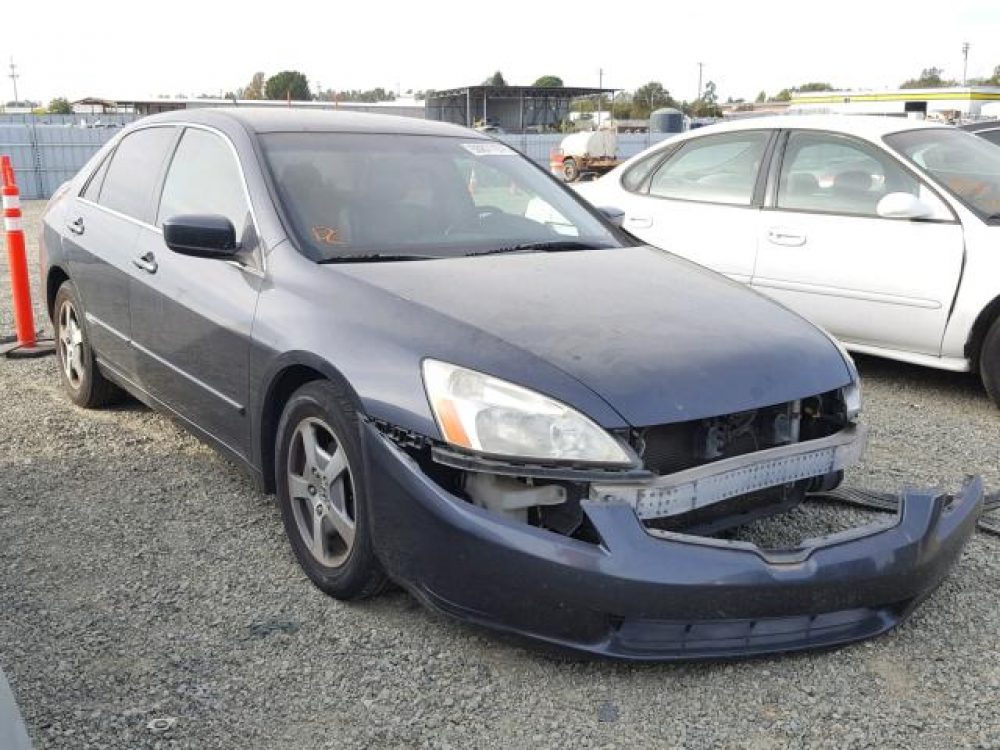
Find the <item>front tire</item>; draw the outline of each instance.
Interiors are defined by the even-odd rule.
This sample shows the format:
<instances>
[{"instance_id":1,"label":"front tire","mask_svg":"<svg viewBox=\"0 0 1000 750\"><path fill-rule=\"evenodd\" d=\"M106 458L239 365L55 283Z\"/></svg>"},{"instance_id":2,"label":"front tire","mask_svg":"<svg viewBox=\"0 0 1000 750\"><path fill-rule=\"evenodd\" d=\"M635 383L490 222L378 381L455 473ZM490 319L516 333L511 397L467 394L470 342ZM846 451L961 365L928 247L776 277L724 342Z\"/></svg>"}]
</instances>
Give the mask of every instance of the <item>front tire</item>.
<instances>
[{"instance_id":1,"label":"front tire","mask_svg":"<svg viewBox=\"0 0 1000 750\"><path fill-rule=\"evenodd\" d=\"M297 561L315 585L329 595L341 600L356 600L371 597L384 588L387 578L375 554L370 532L367 485L358 429L358 415L344 389L329 381L313 381L299 388L288 401L278 427L275 462L276 486L284 527Z\"/></svg>"},{"instance_id":2,"label":"front tire","mask_svg":"<svg viewBox=\"0 0 1000 750\"><path fill-rule=\"evenodd\" d=\"M99 408L119 400L123 394L118 387L106 379L97 367L84 322L83 310L75 286L68 279L58 289L54 303L54 325L57 354L63 386L73 403L84 408Z\"/></svg>"},{"instance_id":3,"label":"front tire","mask_svg":"<svg viewBox=\"0 0 1000 750\"><path fill-rule=\"evenodd\" d=\"M980 375L986 391L994 404L1000 407L1000 316L992 324L985 337L980 352L979 363Z\"/></svg>"}]
</instances>

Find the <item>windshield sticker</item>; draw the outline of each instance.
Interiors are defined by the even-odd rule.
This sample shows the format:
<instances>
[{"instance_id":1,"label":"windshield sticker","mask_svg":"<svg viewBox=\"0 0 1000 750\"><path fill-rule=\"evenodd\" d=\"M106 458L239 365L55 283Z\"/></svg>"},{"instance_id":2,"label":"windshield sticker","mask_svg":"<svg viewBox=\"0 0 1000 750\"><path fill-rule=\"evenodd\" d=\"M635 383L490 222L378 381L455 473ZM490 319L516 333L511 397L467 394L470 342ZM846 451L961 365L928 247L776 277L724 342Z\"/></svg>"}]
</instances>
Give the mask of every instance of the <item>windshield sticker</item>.
<instances>
[{"instance_id":1,"label":"windshield sticker","mask_svg":"<svg viewBox=\"0 0 1000 750\"><path fill-rule=\"evenodd\" d=\"M310 229L316 242L328 245L337 245L344 243L337 229L325 226L314 226Z\"/></svg>"},{"instance_id":2,"label":"windshield sticker","mask_svg":"<svg viewBox=\"0 0 1000 750\"><path fill-rule=\"evenodd\" d=\"M470 153L477 156L515 156L516 152L505 144L497 142L476 142L474 143L462 143L462 147Z\"/></svg>"}]
</instances>

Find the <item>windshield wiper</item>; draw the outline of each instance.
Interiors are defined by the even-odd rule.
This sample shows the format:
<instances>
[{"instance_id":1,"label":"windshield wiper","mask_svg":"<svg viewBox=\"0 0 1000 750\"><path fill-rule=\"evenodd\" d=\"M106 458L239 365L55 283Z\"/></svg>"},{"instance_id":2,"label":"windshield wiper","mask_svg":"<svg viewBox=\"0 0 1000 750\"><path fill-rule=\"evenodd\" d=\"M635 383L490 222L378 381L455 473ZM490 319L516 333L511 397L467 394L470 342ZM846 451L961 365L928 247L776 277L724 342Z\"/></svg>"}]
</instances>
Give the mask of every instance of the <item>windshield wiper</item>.
<instances>
[{"instance_id":1,"label":"windshield wiper","mask_svg":"<svg viewBox=\"0 0 1000 750\"><path fill-rule=\"evenodd\" d=\"M553 252L579 250L604 249L613 246L603 243L588 242L577 240L556 240L554 241L543 241L523 243L481 251L466 252L466 257L504 253L529 252Z\"/></svg>"},{"instance_id":2,"label":"windshield wiper","mask_svg":"<svg viewBox=\"0 0 1000 750\"><path fill-rule=\"evenodd\" d=\"M370 253L368 254L345 254L317 260L316 262L320 264L353 263L351 262L370 262L374 261L378 262L401 261L430 260L438 259L439 256L433 256L410 254L392 254Z\"/></svg>"}]
</instances>

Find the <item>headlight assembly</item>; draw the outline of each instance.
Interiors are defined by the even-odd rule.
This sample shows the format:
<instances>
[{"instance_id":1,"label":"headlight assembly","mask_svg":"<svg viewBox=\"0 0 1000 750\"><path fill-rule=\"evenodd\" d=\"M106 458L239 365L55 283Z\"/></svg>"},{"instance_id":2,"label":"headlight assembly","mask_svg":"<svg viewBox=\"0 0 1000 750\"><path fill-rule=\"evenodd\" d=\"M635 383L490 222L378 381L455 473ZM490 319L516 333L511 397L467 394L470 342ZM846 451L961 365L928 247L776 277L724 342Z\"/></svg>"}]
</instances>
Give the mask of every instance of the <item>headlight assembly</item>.
<instances>
[{"instance_id":1,"label":"headlight assembly","mask_svg":"<svg viewBox=\"0 0 1000 750\"><path fill-rule=\"evenodd\" d=\"M423 379L432 410L444 439L453 446L487 454L529 460L596 463L618 466L631 466L633 461L622 446L605 430L577 411L548 397L512 383L482 373L439 361L428 359L423 361Z\"/></svg>"}]
</instances>

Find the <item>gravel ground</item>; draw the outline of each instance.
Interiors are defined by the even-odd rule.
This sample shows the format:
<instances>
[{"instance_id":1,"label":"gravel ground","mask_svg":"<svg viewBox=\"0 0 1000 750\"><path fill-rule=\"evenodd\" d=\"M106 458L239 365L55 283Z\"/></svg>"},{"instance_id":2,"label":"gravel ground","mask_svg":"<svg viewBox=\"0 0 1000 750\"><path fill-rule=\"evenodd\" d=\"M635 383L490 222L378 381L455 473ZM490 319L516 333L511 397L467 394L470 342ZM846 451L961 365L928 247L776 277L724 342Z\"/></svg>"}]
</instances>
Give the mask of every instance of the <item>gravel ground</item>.
<instances>
[{"instance_id":1,"label":"gravel ground","mask_svg":"<svg viewBox=\"0 0 1000 750\"><path fill-rule=\"evenodd\" d=\"M729 664L629 665L560 655L429 614L399 590L362 605L339 604L313 588L291 558L275 504L225 461L168 420L133 402L103 413L75 410L59 391L55 359L0 363L0 664L11 683L37 748L594 747L774 748L778 747L1000 747L996 697L1000 692L1000 540L978 533L952 575L906 624L887 637L834 651ZM983 473L990 487L1000 487L998 440L999 416L973 378L861 358L871 448L848 482L890 490L909 483L954 485L966 473ZM6 265L0 267L0 332L11 332ZM28 240L33 244L42 204L26 205Z\"/></svg>"}]
</instances>

